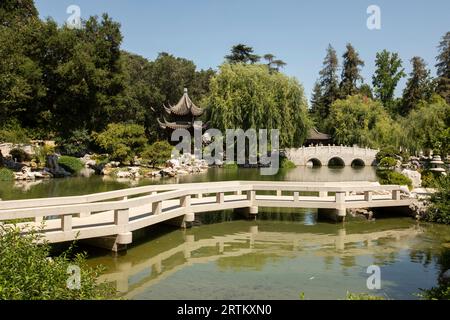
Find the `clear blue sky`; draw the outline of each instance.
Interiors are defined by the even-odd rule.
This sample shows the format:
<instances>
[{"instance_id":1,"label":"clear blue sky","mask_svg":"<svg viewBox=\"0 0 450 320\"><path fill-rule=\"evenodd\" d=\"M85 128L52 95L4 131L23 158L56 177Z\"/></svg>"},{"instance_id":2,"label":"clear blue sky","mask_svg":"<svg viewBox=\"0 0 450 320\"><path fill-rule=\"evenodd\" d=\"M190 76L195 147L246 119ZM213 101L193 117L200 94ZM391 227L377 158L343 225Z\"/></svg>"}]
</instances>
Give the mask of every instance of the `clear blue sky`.
<instances>
[{"instance_id":1,"label":"clear blue sky","mask_svg":"<svg viewBox=\"0 0 450 320\"><path fill-rule=\"evenodd\" d=\"M365 81L371 83L376 52L385 49L399 53L409 74L410 69L409 60L416 55L423 57L434 73L436 49L440 39L450 28L450 0L413 1L409 0L311 0L305 1L291 0L88 0L36 0L36 5L42 18L52 17L61 25L68 18L67 7L72 4L80 6L82 19L107 12L115 20L121 23L124 39L122 48L153 60L159 52L168 52L194 61L199 68L215 68L222 63L231 46L238 43L244 43L253 47L258 54L273 53L288 64L284 72L299 79L309 97L321 67L327 45L331 43L342 57L347 41L352 43L366 64L363 70ZM365 24L369 16L366 12L368 5L378 5L381 9L381 30L369 30ZM396 93L401 92L405 83L404 79Z\"/></svg>"}]
</instances>

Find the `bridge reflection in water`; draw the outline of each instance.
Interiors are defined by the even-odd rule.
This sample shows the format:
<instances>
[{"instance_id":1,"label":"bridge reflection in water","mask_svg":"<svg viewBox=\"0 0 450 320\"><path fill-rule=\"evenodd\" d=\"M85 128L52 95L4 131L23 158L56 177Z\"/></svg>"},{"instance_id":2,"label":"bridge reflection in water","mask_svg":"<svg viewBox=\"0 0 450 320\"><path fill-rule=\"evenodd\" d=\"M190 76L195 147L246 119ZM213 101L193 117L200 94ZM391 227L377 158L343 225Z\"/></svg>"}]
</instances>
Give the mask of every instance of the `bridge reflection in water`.
<instances>
[{"instance_id":1,"label":"bridge reflection in water","mask_svg":"<svg viewBox=\"0 0 450 320\"><path fill-rule=\"evenodd\" d=\"M274 232L272 227L265 222L234 221L182 231L177 230L155 238L133 248L124 256L118 256L108 261L99 261L95 258L92 263L106 263L110 270L101 277L100 281L113 282L124 298L133 298L141 295L150 288L187 267L214 262L219 269L240 271L244 270L259 271L267 264L285 258L313 255L322 261L326 268L338 262L344 270L355 266L355 257L369 255L379 259L379 263L384 264L398 252L408 247L408 242L423 232L419 227L409 225L403 228L383 230L379 228L372 232L359 232L353 228L348 228L331 224L325 226L326 233L314 232L310 226L295 223L277 224L280 231ZM226 232L220 232L223 227Z\"/></svg>"}]
</instances>

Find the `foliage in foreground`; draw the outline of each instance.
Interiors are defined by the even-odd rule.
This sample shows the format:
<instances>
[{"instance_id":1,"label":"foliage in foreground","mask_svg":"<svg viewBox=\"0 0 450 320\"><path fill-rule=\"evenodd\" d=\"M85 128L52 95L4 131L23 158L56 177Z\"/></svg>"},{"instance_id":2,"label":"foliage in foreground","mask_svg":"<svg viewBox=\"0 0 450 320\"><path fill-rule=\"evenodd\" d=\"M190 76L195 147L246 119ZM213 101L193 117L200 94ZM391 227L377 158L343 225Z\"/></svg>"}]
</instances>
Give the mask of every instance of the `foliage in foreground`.
<instances>
[{"instance_id":1,"label":"foliage in foreground","mask_svg":"<svg viewBox=\"0 0 450 320\"><path fill-rule=\"evenodd\" d=\"M19 227L5 226L0 226L0 268L0 300L58 300L105 299L113 297L115 293L113 288L107 284L98 284L97 279L102 271L101 267L94 268L87 266L85 254L76 254L72 256L70 249L58 256L50 258L50 245L46 243L36 244L42 239L35 231L27 235L22 235ZM69 266L78 266L81 271L80 290L72 290L68 288L67 283L69 276L68 270Z\"/></svg>"},{"instance_id":2,"label":"foliage in foreground","mask_svg":"<svg viewBox=\"0 0 450 320\"><path fill-rule=\"evenodd\" d=\"M437 186L438 192L434 194L431 198L431 205L427 211L424 219L430 222L435 222L445 224L450 224L450 176L441 177L441 178L437 180Z\"/></svg>"},{"instance_id":3,"label":"foliage in foreground","mask_svg":"<svg viewBox=\"0 0 450 320\"><path fill-rule=\"evenodd\" d=\"M58 164L66 170L72 174L76 174L80 172L84 167L84 166L80 159L74 157L66 156L61 156L58 160Z\"/></svg>"},{"instance_id":4,"label":"foliage in foreground","mask_svg":"<svg viewBox=\"0 0 450 320\"><path fill-rule=\"evenodd\" d=\"M354 293L348 292L346 298L346 300L385 300L385 298L378 296L370 295L366 293Z\"/></svg>"},{"instance_id":5,"label":"foliage in foreground","mask_svg":"<svg viewBox=\"0 0 450 320\"><path fill-rule=\"evenodd\" d=\"M442 284L437 287L432 288L427 290L423 290L421 296L423 299L430 300L450 300L450 283L445 283L447 284Z\"/></svg>"}]
</instances>

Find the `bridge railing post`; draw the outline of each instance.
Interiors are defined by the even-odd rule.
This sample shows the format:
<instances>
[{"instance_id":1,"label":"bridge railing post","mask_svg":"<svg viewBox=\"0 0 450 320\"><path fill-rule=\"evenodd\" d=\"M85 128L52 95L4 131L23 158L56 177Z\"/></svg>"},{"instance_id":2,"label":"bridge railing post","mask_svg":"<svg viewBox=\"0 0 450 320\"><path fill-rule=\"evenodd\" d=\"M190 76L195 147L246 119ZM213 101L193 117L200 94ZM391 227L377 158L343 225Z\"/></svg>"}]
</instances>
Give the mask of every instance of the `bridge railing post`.
<instances>
[{"instance_id":1,"label":"bridge railing post","mask_svg":"<svg viewBox=\"0 0 450 320\"><path fill-rule=\"evenodd\" d=\"M400 196L401 192L400 190L393 190L392 193L392 200L401 200Z\"/></svg>"},{"instance_id":2,"label":"bridge railing post","mask_svg":"<svg viewBox=\"0 0 450 320\"><path fill-rule=\"evenodd\" d=\"M254 190L250 190L248 191L247 192L247 200L251 202L253 204L255 202L256 196L256 191Z\"/></svg>"},{"instance_id":3,"label":"bridge railing post","mask_svg":"<svg viewBox=\"0 0 450 320\"><path fill-rule=\"evenodd\" d=\"M162 203L163 202L160 201L152 203L152 211L153 215L158 215L162 213Z\"/></svg>"},{"instance_id":4,"label":"bridge railing post","mask_svg":"<svg viewBox=\"0 0 450 320\"><path fill-rule=\"evenodd\" d=\"M373 196L373 192L371 191L365 191L364 194L364 200L368 202L372 201Z\"/></svg>"},{"instance_id":5,"label":"bridge railing post","mask_svg":"<svg viewBox=\"0 0 450 320\"><path fill-rule=\"evenodd\" d=\"M339 204L341 204L345 203L346 199L346 192L336 192L335 195L335 202Z\"/></svg>"},{"instance_id":6,"label":"bridge railing post","mask_svg":"<svg viewBox=\"0 0 450 320\"><path fill-rule=\"evenodd\" d=\"M276 195L277 197L281 197L282 195L282 190L281 189L277 189L276 191Z\"/></svg>"},{"instance_id":7,"label":"bridge railing post","mask_svg":"<svg viewBox=\"0 0 450 320\"><path fill-rule=\"evenodd\" d=\"M216 195L216 202L219 204L223 204L224 202L224 193L222 192L218 192Z\"/></svg>"},{"instance_id":8,"label":"bridge railing post","mask_svg":"<svg viewBox=\"0 0 450 320\"><path fill-rule=\"evenodd\" d=\"M118 226L122 226L128 224L129 220L129 209L122 209L118 210L114 210L114 223Z\"/></svg>"},{"instance_id":9,"label":"bridge railing post","mask_svg":"<svg viewBox=\"0 0 450 320\"><path fill-rule=\"evenodd\" d=\"M294 192L293 194L294 202L299 202L299 192Z\"/></svg>"},{"instance_id":10,"label":"bridge railing post","mask_svg":"<svg viewBox=\"0 0 450 320\"><path fill-rule=\"evenodd\" d=\"M63 215L61 218L61 228L63 232L67 232L72 231L72 214L66 214L68 215Z\"/></svg>"},{"instance_id":11,"label":"bridge railing post","mask_svg":"<svg viewBox=\"0 0 450 320\"><path fill-rule=\"evenodd\" d=\"M180 206L187 208L189 208L191 204L191 195L187 195L180 198Z\"/></svg>"}]
</instances>

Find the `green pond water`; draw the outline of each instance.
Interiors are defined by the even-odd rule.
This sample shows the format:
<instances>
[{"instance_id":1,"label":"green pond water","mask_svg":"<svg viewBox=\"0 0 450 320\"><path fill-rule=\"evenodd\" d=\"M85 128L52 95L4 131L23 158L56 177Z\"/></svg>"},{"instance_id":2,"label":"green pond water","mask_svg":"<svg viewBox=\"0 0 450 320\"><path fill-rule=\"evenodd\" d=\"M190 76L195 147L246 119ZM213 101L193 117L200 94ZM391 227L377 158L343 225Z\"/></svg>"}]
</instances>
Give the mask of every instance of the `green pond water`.
<instances>
[{"instance_id":1,"label":"green pond water","mask_svg":"<svg viewBox=\"0 0 450 320\"><path fill-rule=\"evenodd\" d=\"M390 213L377 215L375 222L351 217L343 224L319 219L316 210L280 209L261 209L256 221L246 221L232 212L221 212L198 215L196 225L187 231L164 225L158 225L136 233L134 243L125 254L116 255L100 250L88 248L90 256L89 263L93 265L103 264L107 270L101 279L114 284L122 297L132 299L297 299L303 292L307 299L344 299L347 292L364 292L392 299L417 299L420 288L427 289L437 285L440 273L450 267L450 227L442 225L419 223L410 218ZM276 176L268 177L260 176L257 169L224 170L214 169L202 174L171 179L141 180L137 182L111 180L98 177L54 180L31 184L0 183L0 196L3 200L76 195L158 183L174 183L231 180L329 181L376 180L375 170L369 167L358 169L349 168L333 169L324 167L315 169L299 168L281 172ZM368 278L367 267L377 265L381 271L381 290L368 290L366 283Z\"/></svg>"}]
</instances>

